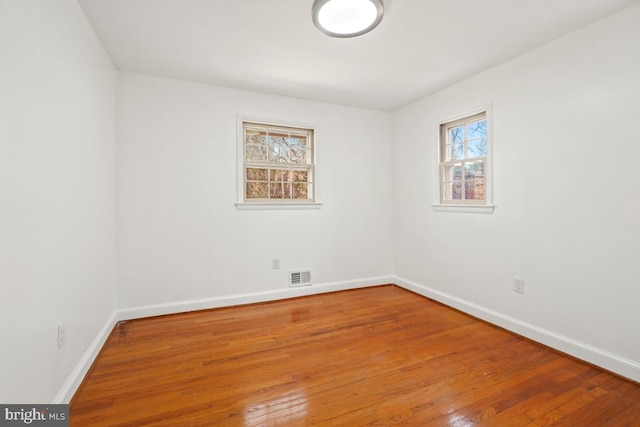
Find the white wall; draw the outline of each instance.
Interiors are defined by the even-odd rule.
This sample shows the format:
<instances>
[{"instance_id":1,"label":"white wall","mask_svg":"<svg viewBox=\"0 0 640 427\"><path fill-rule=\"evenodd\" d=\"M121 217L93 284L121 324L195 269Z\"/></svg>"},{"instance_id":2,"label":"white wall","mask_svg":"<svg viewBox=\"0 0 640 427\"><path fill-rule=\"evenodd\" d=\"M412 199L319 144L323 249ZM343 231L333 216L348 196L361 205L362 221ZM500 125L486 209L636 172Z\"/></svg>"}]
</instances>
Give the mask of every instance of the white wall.
<instances>
[{"instance_id":1,"label":"white wall","mask_svg":"<svg viewBox=\"0 0 640 427\"><path fill-rule=\"evenodd\" d=\"M258 295L257 299L288 296L287 270L295 268L311 268L315 286L302 292L312 292L334 282L347 282L346 286L386 282L392 270L391 204L390 113L345 107L129 73L120 73L118 99L118 272L119 304L129 317L211 306L222 299L245 295ZM317 125L317 177L321 210L237 211L236 118L238 114ZM271 262L274 257L281 259L281 270L272 270ZM169 305L163 309L140 311L140 307ZM198 304L178 305L190 301L202 301Z\"/></svg>"},{"instance_id":2,"label":"white wall","mask_svg":"<svg viewBox=\"0 0 640 427\"><path fill-rule=\"evenodd\" d=\"M0 403L53 402L98 333L115 309L115 103L117 76L114 69L78 4L72 0L1 0L0 7L0 340ZM57 346L57 325L66 322L66 344L59 350Z\"/></svg>"},{"instance_id":3,"label":"white wall","mask_svg":"<svg viewBox=\"0 0 640 427\"><path fill-rule=\"evenodd\" d=\"M502 324L640 380L640 284L638 264L640 257L640 184L638 160L640 156L640 5L639 4L395 112L393 118L393 142L395 273L409 286ZM431 206L436 200L437 120L486 102L493 101L495 214L488 215L433 212ZM511 291L514 276L526 280L526 292L522 296Z\"/></svg>"}]
</instances>

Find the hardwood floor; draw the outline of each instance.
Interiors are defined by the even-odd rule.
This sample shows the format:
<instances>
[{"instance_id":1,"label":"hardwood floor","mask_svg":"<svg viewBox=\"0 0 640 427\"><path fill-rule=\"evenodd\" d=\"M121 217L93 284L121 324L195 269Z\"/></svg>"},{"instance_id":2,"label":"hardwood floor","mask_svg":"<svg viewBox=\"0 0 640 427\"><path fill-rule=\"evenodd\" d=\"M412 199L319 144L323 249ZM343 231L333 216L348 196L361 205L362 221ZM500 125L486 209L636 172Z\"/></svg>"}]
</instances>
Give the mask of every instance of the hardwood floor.
<instances>
[{"instance_id":1,"label":"hardwood floor","mask_svg":"<svg viewBox=\"0 0 640 427\"><path fill-rule=\"evenodd\" d=\"M406 425L411 426L640 426L640 385L630 382L392 285L252 305L219 309L123 322L117 325L71 404L71 426L267 426L271 425L370 426Z\"/></svg>"}]
</instances>

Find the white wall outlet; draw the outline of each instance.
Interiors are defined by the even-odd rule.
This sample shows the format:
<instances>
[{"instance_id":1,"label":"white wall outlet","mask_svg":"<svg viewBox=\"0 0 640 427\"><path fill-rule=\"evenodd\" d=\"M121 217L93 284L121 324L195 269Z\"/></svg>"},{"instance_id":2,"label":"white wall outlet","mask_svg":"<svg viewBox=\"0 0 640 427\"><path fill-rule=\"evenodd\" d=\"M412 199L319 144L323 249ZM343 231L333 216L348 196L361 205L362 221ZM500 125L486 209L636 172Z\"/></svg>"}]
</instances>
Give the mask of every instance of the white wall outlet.
<instances>
[{"instance_id":1,"label":"white wall outlet","mask_svg":"<svg viewBox=\"0 0 640 427\"><path fill-rule=\"evenodd\" d=\"M64 345L65 341L65 329L66 327L64 323L63 323L59 325L58 326L58 347L59 349Z\"/></svg>"},{"instance_id":2,"label":"white wall outlet","mask_svg":"<svg viewBox=\"0 0 640 427\"><path fill-rule=\"evenodd\" d=\"M280 259L274 258L272 261L272 268L275 269L280 269Z\"/></svg>"},{"instance_id":3,"label":"white wall outlet","mask_svg":"<svg viewBox=\"0 0 640 427\"><path fill-rule=\"evenodd\" d=\"M521 279L515 278L514 277L513 286L513 291L517 293L524 294L525 286L525 281Z\"/></svg>"}]
</instances>

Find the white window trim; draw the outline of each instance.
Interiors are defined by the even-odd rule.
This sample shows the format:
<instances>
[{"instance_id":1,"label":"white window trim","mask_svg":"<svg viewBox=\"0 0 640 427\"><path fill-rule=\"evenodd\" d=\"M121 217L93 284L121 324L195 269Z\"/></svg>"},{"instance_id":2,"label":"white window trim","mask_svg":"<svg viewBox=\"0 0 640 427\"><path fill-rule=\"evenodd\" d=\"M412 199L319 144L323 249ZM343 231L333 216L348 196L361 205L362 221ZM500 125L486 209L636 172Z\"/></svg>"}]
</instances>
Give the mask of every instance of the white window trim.
<instances>
[{"instance_id":1,"label":"white window trim","mask_svg":"<svg viewBox=\"0 0 640 427\"><path fill-rule=\"evenodd\" d=\"M319 198L319 187L318 183L319 179L318 160L318 142L319 136L318 126L313 124L297 122L285 119L276 119L244 115L236 115L237 173L237 201L235 205L238 210L308 210L319 209L323 206ZM315 168L314 181L315 201L306 202L297 200L293 201L267 202L245 202L244 197L244 136L243 123L248 122L279 126L289 126L309 129L313 129L314 133L314 139L313 143Z\"/></svg>"},{"instance_id":2,"label":"white window trim","mask_svg":"<svg viewBox=\"0 0 640 427\"><path fill-rule=\"evenodd\" d=\"M318 202L276 202L278 203L270 202L237 202L235 207L239 210L308 210L319 209L322 207L322 203Z\"/></svg>"},{"instance_id":3,"label":"white window trim","mask_svg":"<svg viewBox=\"0 0 640 427\"><path fill-rule=\"evenodd\" d=\"M493 156L493 115L492 102L488 102L443 118L437 121L435 128L435 132L437 132L435 148L436 164L434 177L435 189L435 200L431 207L437 212L471 213L492 214L495 208L493 201L493 190L492 186L493 180L492 160ZM440 165L442 157L441 129L441 125L483 112L486 114L487 126L487 153L485 167L486 178L485 179L485 204L445 204L441 203L441 188Z\"/></svg>"},{"instance_id":4,"label":"white window trim","mask_svg":"<svg viewBox=\"0 0 640 427\"><path fill-rule=\"evenodd\" d=\"M491 214L492 214L496 206L492 205L474 205L452 204L435 204L431 207L437 212L464 213Z\"/></svg>"}]
</instances>

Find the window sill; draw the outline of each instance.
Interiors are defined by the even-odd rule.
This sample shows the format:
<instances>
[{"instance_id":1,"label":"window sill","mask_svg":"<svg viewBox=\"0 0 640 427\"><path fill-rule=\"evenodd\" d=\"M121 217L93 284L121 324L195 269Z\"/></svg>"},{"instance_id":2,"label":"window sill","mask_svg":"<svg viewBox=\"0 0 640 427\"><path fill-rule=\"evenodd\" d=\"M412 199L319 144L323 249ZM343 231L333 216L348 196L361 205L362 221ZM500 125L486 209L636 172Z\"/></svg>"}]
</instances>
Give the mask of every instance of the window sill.
<instances>
[{"instance_id":1,"label":"window sill","mask_svg":"<svg viewBox=\"0 0 640 427\"><path fill-rule=\"evenodd\" d=\"M322 203L318 202L303 202L281 203L259 202L238 202L235 207L239 210L310 210L319 209L322 207Z\"/></svg>"},{"instance_id":2,"label":"window sill","mask_svg":"<svg viewBox=\"0 0 640 427\"><path fill-rule=\"evenodd\" d=\"M492 214L495 208L495 205L451 205L435 204L431 206L433 207L434 211L439 212L467 213L488 214Z\"/></svg>"}]
</instances>

